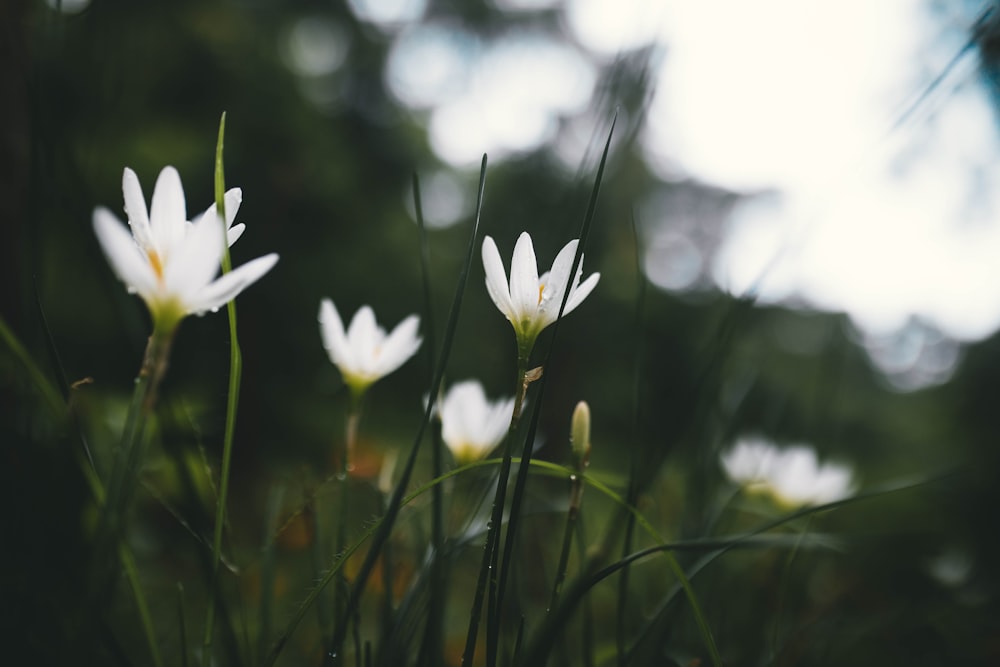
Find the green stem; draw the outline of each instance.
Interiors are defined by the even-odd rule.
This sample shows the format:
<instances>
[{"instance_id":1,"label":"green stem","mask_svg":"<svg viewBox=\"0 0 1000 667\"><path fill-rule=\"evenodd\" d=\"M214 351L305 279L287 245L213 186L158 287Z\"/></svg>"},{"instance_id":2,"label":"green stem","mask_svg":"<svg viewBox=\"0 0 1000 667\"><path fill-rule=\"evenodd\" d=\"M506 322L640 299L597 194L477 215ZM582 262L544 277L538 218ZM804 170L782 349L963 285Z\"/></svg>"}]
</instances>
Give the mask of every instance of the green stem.
<instances>
[{"instance_id":1,"label":"green stem","mask_svg":"<svg viewBox=\"0 0 1000 667\"><path fill-rule=\"evenodd\" d=\"M510 423L504 445L504 450L495 493L477 585L475 591L465 647L462 658L462 667L471 666L475 650L484 597L488 580L490 592L490 600L487 611L487 655L495 654L498 624L497 611L494 606L497 586L497 569L499 538L513 451L514 434L520 421L525 397L530 380L528 373L528 356L530 349L525 353L523 346L519 340L518 365L514 406Z\"/></svg>"},{"instance_id":2,"label":"green stem","mask_svg":"<svg viewBox=\"0 0 1000 667\"><path fill-rule=\"evenodd\" d=\"M579 477L573 474L570 478L571 486L571 494L569 508L567 514L559 562L549 606L547 611L551 610L556 604L567 571L569 553L572 541L573 532L579 510L583 484Z\"/></svg>"},{"instance_id":3,"label":"green stem","mask_svg":"<svg viewBox=\"0 0 1000 667\"><path fill-rule=\"evenodd\" d=\"M352 386L351 391L350 404L345 427L345 444L336 476L340 485L340 495L337 512L334 552L339 563L346 559L345 550L347 542L347 516L350 510L350 496L349 492L350 474L354 467L362 408L363 390L355 390ZM345 579L342 585L335 585L333 595L333 616L340 622L348 625L351 621L350 616L343 613L346 602L345 597L347 583ZM334 628L335 636L346 637L346 631ZM339 655L342 650L342 643L333 647L334 652ZM321 607L324 601L320 599Z\"/></svg>"},{"instance_id":4,"label":"green stem","mask_svg":"<svg viewBox=\"0 0 1000 667\"><path fill-rule=\"evenodd\" d=\"M147 601L139 578L134 556L129 546L123 540L118 543L118 553L135 601L137 610L139 614L152 661L155 667L162 667L162 660L156 638ZM78 454L81 469L95 501L99 507L106 507L106 496L104 487L91 464L80 450Z\"/></svg>"},{"instance_id":5,"label":"green stem","mask_svg":"<svg viewBox=\"0 0 1000 667\"><path fill-rule=\"evenodd\" d=\"M117 574L117 562L114 557L125 525L125 516L131 495L135 487L147 440L148 417L152 411L158 386L166 370L173 333L156 327L148 341L142 365L134 383L134 389L120 443L115 459L107 488L106 499L97 532L94 564L103 573L95 576L98 587L95 592L109 600Z\"/></svg>"},{"instance_id":6,"label":"green stem","mask_svg":"<svg viewBox=\"0 0 1000 667\"><path fill-rule=\"evenodd\" d=\"M214 625L216 598L215 592L219 585L223 531L225 524L233 444L242 370L242 360L237 334L237 318L235 300L230 300L227 305L230 340L230 367L227 397L227 406L219 489L216 511L213 538L211 592L208 599L204 640L206 658L211 655ZM216 209L225 233L227 232L224 196L223 145L226 115L224 111L220 120L215 163L215 191ZM223 275L232 269L227 240L223 245L222 264Z\"/></svg>"}]
</instances>

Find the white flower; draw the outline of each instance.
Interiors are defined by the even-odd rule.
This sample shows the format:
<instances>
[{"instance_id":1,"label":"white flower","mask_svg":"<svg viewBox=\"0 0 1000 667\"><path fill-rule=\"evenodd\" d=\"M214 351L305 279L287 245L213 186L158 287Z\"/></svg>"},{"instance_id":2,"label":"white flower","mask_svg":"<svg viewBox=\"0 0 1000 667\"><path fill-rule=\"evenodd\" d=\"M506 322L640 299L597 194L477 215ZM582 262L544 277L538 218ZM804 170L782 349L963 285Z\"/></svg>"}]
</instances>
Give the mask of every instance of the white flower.
<instances>
[{"instance_id":1,"label":"white flower","mask_svg":"<svg viewBox=\"0 0 1000 667\"><path fill-rule=\"evenodd\" d=\"M394 371L414 355L423 340L417 335L420 319L415 315L408 316L387 336L385 330L378 326L372 309L366 304L355 314L346 333L339 313L331 300L323 298L319 313L319 319L323 344L331 360L340 370L346 383L356 392L361 392L378 379Z\"/></svg>"},{"instance_id":2,"label":"white flower","mask_svg":"<svg viewBox=\"0 0 1000 667\"><path fill-rule=\"evenodd\" d=\"M273 253L256 259L216 279L219 272L227 238L231 244L243 233L244 225L231 226L241 200L241 191L235 188L226 193L226 232L213 205L194 222L187 222L185 199L179 175L174 168L167 166L161 172L156 183L149 212L136 174L126 167L123 176L123 192L130 233L113 213L101 206L94 210L93 223L98 240L113 270L132 293L138 293L148 305L154 321L154 326L170 331L186 315L215 311L269 271L279 257Z\"/></svg>"},{"instance_id":3,"label":"white flower","mask_svg":"<svg viewBox=\"0 0 1000 667\"><path fill-rule=\"evenodd\" d=\"M556 320L570 276L578 240L568 242L557 255L550 270L539 277L531 237L524 231L518 238L512 256L509 288L504 266L494 240L488 236L483 240L482 253L488 293L497 307L513 325L521 348L529 352L538 334ZM591 274L581 285L582 259L572 280L563 314L571 313L591 292L599 280L600 273Z\"/></svg>"},{"instance_id":4,"label":"white flower","mask_svg":"<svg viewBox=\"0 0 1000 667\"><path fill-rule=\"evenodd\" d=\"M759 438L745 438L740 440L727 452L722 455L721 462L728 477L734 482L752 491L763 491L772 495L777 502L788 507L825 504L850 496L854 491L852 468L847 465L829 462L820 464L814 449L803 444L781 449Z\"/></svg>"},{"instance_id":5,"label":"white flower","mask_svg":"<svg viewBox=\"0 0 1000 667\"><path fill-rule=\"evenodd\" d=\"M439 404L439 412L442 425L442 438L459 464L472 461L484 455L500 443L509 428L514 406L514 397L492 401L487 399L482 386L478 381L470 380L453 384Z\"/></svg>"}]
</instances>

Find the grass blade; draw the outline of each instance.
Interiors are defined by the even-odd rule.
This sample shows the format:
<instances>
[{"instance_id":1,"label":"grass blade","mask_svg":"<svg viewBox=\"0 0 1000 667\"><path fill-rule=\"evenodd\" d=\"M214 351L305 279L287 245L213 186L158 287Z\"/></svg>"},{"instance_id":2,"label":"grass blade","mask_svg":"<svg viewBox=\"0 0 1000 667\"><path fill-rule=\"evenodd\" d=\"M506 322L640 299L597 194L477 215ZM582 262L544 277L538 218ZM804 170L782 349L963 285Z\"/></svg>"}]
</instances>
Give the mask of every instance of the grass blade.
<instances>
[{"instance_id":1,"label":"grass blade","mask_svg":"<svg viewBox=\"0 0 1000 667\"><path fill-rule=\"evenodd\" d=\"M431 557L429 565L430 571L429 596L426 627L420 653L420 661L426 665L440 665L443 661L444 572L441 555L444 538L444 507L443 490L439 484L432 489ZM415 171L413 179L414 208L419 232L421 252L421 270L424 295L424 318L426 337L433 343L427 347L429 364L432 376L435 365L434 351L435 327L431 290L429 245L426 227L423 217L419 178ZM439 477L443 470L443 443L438 429L432 429L432 477Z\"/></svg>"},{"instance_id":2,"label":"grass blade","mask_svg":"<svg viewBox=\"0 0 1000 667\"><path fill-rule=\"evenodd\" d=\"M220 568L223 530L225 522L233 443L242 369L242 361L237 335L237 323L235 299L231 299L227 304L230 338L230 366L225 427L219 489L214 527L213 544L212 588L216 590L220 583L218 577ZM220 120L215 160L215 190L216 210L224 227L226 218L224 197L225 185L223 162L223 150L226 114L224 111ZM210 655L213 637L216 595L209 595L205 626L204 647L206 655ZM224 249L222 260L222 273L228 273L231 269L231 261L227 243L223 243Z\"/></svg>"},{"instance_id":3,"label":"grass blade","mask_svg":"<svg viewBox=\"0 0 1000 667\"><path fill-rule=\"evenodd\" d=\"M638 427L639 390L643 353L641 330L646 298L647 284L643 272L639 253L640 247L634 211L630 219L633 242L637 280L636 308L633 329L634 334L633 383L630 449L633 454L630 464L626 501L631 507L636 505L639 493L639 480L640 458L638 454L635 434ZM616 620L616 639L617 663L619 667L624 667L627 663L625 659L625 638L629 607L628 600L629 578L630 567L624 567L619 577ZM625 532L621 554L623 558L631 551L635 524L635 517L629 513L626 518Z\"/></svg>"}]
</instances>

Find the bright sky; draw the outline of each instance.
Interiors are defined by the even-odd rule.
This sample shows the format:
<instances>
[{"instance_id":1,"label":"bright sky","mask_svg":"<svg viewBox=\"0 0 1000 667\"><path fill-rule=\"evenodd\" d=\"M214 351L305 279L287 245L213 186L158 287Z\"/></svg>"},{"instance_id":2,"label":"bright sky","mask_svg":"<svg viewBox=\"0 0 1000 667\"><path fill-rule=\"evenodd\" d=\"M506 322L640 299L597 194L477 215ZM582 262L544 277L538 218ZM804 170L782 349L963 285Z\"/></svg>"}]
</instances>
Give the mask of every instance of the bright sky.
<instances>
[{"instance_id":1,"label":"bright sky","mask_svg":"<svg viewBox=\"0 0 1000 667\"><path fill-rule=\"evenodd\" d=\"M557 156L574 169L598 119L587 117L599 66L632 49L655 45L655 93L640 136L649 166L667 182L691 179L745 193L767 193L747 200L729 218L722 247L709 268L690 235L692 222L675 211L650 220L646 268L651 280L665 289L687 289L706 267L719 289L849 314L872 360L902 389L945 381L960 360L958 341L980 340L1000 328L1000 212L992 184L1000 182L1000 141L987 92L976 76L976 52L970 51L911 116L896 126L903 112L960 50L978 11L969 1L929 14L930 1L872 0L713 0L494 0L508 12L561 11L563 31L507 32L486 39L443 19L425 19L425 0L349 0L356 15L393 40L385 76L390 90L426 124L432 149L452 168L428 176L428 222L443 226L464 218L470 204L456 175L476 167L484 151L493 161L555 141ZM300 57L306 69L340 61L341 52L327 47L323 58ZM314 39L325 30L314 25L299 29L299 37ZM571 122L557 134L560 118Z\"/></svg>"}]
</instances>

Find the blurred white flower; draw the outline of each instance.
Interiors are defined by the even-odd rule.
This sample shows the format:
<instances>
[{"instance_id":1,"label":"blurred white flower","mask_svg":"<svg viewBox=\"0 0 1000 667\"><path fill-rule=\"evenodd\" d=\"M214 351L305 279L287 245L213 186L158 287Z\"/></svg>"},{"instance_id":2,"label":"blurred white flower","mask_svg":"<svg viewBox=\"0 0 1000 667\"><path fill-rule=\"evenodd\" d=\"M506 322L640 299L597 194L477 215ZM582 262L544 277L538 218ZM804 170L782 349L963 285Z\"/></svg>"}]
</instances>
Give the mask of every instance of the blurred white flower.
<instances>
[{"instance_id":1,"label":"blurred white flower","mask_svg":"<svg viewBox=\"0 0 1000 667\"><path fill-rule=\"evenodd\" d=\"M323 299L320 306L319 319L323 344L332 362L341 372L347 385L356 393L360 393L377 380L395 370L413 356L423 341L417 334L420 319L415 315L408 316L387 336L385 330L378 326L372 309L367 304L356 312L346 333L338 311L330 299Z\"/></svg>"},{"instance_id":2,"label":"blurred white flower","mask_svg":"<svg viewBox=\"0 0 1000 667\"><path fill-rule=\"evenodd\" d=\"M520 354L528 354L539 333L556 320L569 279L577 247L578 239L568 242L557 255L550 270L539 277L531 238L527 232L522 232L516 243L512 257L509 287L504 266L494 240L489 235L483 240L482 255L488 293L497 307L511 322L518 340ZM600 273L591 274L581 285L582 258L569 289L569 294L563 314L571 313L591 292L599 280Z\"/></svg>"},{"instance_id":3,"label":"blurred white flower","mask_svg":"<svg viewBox=\"0 0 1000 667\"><path fill-rule=\"evenodd\" d=\"M820 464L814 449L803 444L781 449L759 438L743 438L721 456L722 467L730 480L750 491L760 491L770 494L778 503L788 507L798 507L806 505L820 505L848 497L854 492L853 469L847 465L829 462Z\"/></svg>"},{"instance_id":4,"label":"blurred white flower","mask_svg":"<svg viewBox=\"0 0 1000 667\"><path fill-rule=\"evenodd\" d=\"M442 438L459 464L468 463L481 457L499 444L507 432L514 408L514 397L494 401L488 400L481 384L474 379L454 384L439 403L439 412L442 424Z\"/></svg>"},{"instance_id":5,"label":"blurred white flower","mask_svg":"<svg viewBox=\"0 0 1000 667\"><path fill-rule=\"evenodd\" d=\"M96 208L93 215L95 234L113 270L132 293L138 293L148 305L156 328L170 332L185 315L215 311L269 271L279 257L273 253L257 258L218 278L227 237L230 245L243 233L244 224L232 225L242 197L240 189L231 190L225 194L226 218L225 231L214 205L193 222L187 222L185 198L179 175L174 168L167 166L161 172L156 183L149 211L137 177L131 169L125 168L123 176L123 192L130 233L113 213L103 207Z\"/></svg>"}]
</instances>

